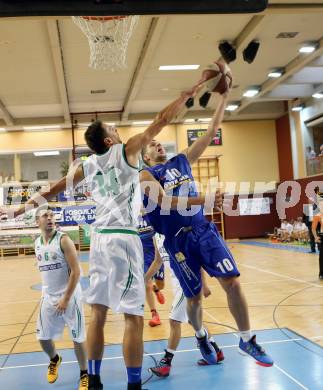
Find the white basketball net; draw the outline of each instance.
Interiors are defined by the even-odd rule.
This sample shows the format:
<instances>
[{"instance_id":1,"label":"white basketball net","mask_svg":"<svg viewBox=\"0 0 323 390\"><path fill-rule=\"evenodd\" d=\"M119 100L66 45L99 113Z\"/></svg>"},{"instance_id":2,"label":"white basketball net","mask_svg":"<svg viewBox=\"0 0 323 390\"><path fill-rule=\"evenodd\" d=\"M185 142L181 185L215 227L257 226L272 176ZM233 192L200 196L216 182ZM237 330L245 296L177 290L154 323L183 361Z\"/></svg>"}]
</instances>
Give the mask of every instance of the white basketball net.
<instances>
[{"instance_id":1,"label":"white basketball net","mask_svg":"<svg viewBox=\"0 0 323 390\"><path fill-rule=\"evenodd\" d=\"M100 70L116 70L126 68L126 53L129 40L140 16L108 17L72 16L73 21L82 31L88 39L90 47L90 60L89 67Z\"/></svg>"}]
</instances>

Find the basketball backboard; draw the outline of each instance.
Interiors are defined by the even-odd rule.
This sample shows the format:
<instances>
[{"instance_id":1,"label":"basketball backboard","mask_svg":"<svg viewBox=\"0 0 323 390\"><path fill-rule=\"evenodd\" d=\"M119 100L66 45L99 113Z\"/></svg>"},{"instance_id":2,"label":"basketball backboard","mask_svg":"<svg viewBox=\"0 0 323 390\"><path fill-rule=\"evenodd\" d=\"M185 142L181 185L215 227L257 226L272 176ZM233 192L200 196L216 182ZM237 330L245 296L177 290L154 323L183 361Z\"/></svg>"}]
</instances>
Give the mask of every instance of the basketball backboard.
<instances>
[{"instance_id":1,"label":"basketball backboard","mask_svg":"<svg viewBox=\"0 0 323 390\"><path fill-rule=\"evenodd\" d=\"M267 6L268 0L206 0L202 1L196 0L130 0L71 0L67 1L63 0L48 1L38 0L0 0L0 17L23 16L50 16L95 15L135 15L180 14L188 14L243 13L254 13L263 11Z\"/></svg>"}]
</instances>

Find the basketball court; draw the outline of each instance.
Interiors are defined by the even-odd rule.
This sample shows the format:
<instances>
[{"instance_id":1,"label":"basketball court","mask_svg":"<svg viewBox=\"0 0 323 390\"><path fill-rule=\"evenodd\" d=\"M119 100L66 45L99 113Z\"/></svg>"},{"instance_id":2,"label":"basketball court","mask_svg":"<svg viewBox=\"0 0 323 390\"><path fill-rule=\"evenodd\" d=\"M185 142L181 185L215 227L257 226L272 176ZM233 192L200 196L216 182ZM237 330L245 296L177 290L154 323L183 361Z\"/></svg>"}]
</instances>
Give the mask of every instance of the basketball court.
<instances>
[{"instance_id":1,"label":"basketball court","mask_svg":"<svg viewBox=\"0 0 323 390\"><path fill-rule=\"evenodd\" d=\"M216 136L201 158L191 168L202 193L212 193L219 187L232 200L229 212L209 210L207 215L227 241L241 273L241 283L247 298L252 329L257 335L257 340L275 360L269 369L238 353L239 333L228 307L226 295L215 279L207 278L212 295L204 300L204 322L225 354L225 361L213 366L197 366L200 355L191 325L183 324L181 342L173 360L171 374L166 378L158 378L147 371L163 357L170 331L168 319L173 297L169 264L166 263L165 304L156 306L163 324L152 328L148 324L152 314L145 306L143 389L163 389L210 388L280 390L320 390L323 382L323 282L318 277L319 252L312 253L309 241L294 240L283 242L272 238L282 219L290 221L301 218L316 184L323 193L323 1L279 0L238 2L231 10L226 7L230 1L197 3L188 0L187 7L167 1L149 5L144 1L135 2L119 1L74 4L74 8L58 0L56 9L48 3L33 1L33 6L19 7L0 0L0 207L24 203L35 192L65 175L69 165L75 159L86 160L91 152L84 142L84 131L96 119L117 128L123 143L149 126L159 111L201 78L202 72L221 57L218 45L225 42L235 49L236 59L229 63L233 81L224 121ZM68 331L56 345L63 359L58 382L48 385L46 378L48 359L36 339L36 325L42 288L32 243L40 231L28 215L24 218L0 222L0 387L4 389L77 389L79 370ZM60 229L69 234L77 248L82 270L81 286L85 292L89 285L89 227L94 218L93 203L87 187L78 187L75 194L61 193L52 203ZM158 136L169 158L187 148L206 131L219 100L218 93L208 96L200 94ZM104 331L106 343L101 374L104 389L124 389L127 378L122 353L123 315L109 313ZM90 318L90 308L85 306L86 326Z\"/></svg>"}]
</instances>

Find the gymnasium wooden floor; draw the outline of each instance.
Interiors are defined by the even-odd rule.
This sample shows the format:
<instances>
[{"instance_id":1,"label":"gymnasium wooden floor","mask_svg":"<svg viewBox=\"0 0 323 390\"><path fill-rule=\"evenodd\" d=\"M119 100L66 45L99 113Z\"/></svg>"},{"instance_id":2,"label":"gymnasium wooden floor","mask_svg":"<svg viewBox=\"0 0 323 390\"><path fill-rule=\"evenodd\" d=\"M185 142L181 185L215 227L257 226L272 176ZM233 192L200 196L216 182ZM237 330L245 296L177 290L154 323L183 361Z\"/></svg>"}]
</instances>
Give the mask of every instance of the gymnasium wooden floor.
<instances>
[{"instance_id":1,"label":"gymnasium wooden floor","mask_svg":"<svg viewBox=\"0 0 323 390\"><path fill-rule=\"evenodd\" d=\"M238 263L241 274L241 281L249 303L252 326L254 330L282 328L287 327L323 346L323 283L318 281L318 255L246 245L239 243L228 244ZM35 324L37 316L40 292L34 290L30 287L39 283L39 275L33 257L14 259L0 260L0 355L25 352L40 351L39 346L35 338ZM235 328L235 324L228 310L225 297L216 280L208 279L212 294L204 303L204 318L213 334L221 334L232 331L231 327ZM144 335L145 341L152 340L167 339L169 330L167 318L172 299L172 292L168 272L165 292L167 300L166 304L158 308L161 316L164 320L162 325L156 328L150 328L146 322ZM110 344L121 343L123 331L122 324L122 316L110 314L106 328L106 342ZM57 343L58 348L70 348L72 345L66 332L62 341ZM189 325L183 325L183 336L190 336L193 334ZM88 264L83 261L82 267L86 276ZM86 307L87 323L89 319L89 308ZM149 314L146 310L145 319L149 320ZM83 253L82 258L87 256Z\"/></svg>"}]
</instances>

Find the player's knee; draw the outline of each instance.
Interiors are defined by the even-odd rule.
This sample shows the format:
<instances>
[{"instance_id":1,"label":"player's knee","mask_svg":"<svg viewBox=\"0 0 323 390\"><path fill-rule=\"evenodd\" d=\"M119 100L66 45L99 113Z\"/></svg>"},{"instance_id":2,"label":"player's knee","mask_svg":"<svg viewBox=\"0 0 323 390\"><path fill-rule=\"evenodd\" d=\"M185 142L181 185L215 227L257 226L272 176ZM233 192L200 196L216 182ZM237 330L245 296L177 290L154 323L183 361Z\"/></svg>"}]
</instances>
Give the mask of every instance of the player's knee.
<instances>
[{"instance_id":1,"label":"player's knee","mask_svg":"<svg viewBox=\"0 0 323 390\"><path fill-rule=\"evenodd\" d=\"M86 342L84 341L75 341L74 339L73 344L74 344L74 348L75 348L79 350L86 350Z\"/></svg>"},{"instance_id":2,"label":"player's knee","mask_svg":"<svg viewBox=\"0 0 323 390\"><path fill-rule=\"evenodd\" d=\"M232 278L226 279L225 279L222 284L223 287L227 294L235 294L240 291L241 286L240 283L239 279L235 277Z\"/></svg>"},{"instance_id":3,"label":"player's knee","mask_svg":"<svg viewBox=\"0 0 323 390\"><path fill-rule=\"evenodd\" d=\"M129 314L125 314L124 316L125 318L125 322L127 327L130 327L136 331L143 329L144 323L144 318L141 316L133 315Z\"/></svg>"},{"instance_id":4,"label":"player's knee","mask_svg":"<svg viewBox=\"0 0 323 390\"><path fill-rule=\"evenodd\" d=\"M190 308L190 306L201 305L202 303L202 297L201 293L193 297L189 298L187 298L187 304Z\"/></svg>"},{"instance_id":5,"label":"player's knee","mask_svg":"<svg viewBox=\"0 0 323 390\"><path fill-rule=\"evenodd\" d=\"M92 308L91 317L91 321L95 326L100 327L104 327L106 319L106 317L107 309L103 307L97 305L93 305Z\"/></svg>"},{"instance_id":6,"label":"player's knee","mask_svg":"<svg viewBox=\"0 0 323 390\"><path fill-rule=\"evenodd\" d=\"M176 329L181 327L181 322L171 319L169 319L170 326L172 329Z\"/></svg>"}]
</instances>

